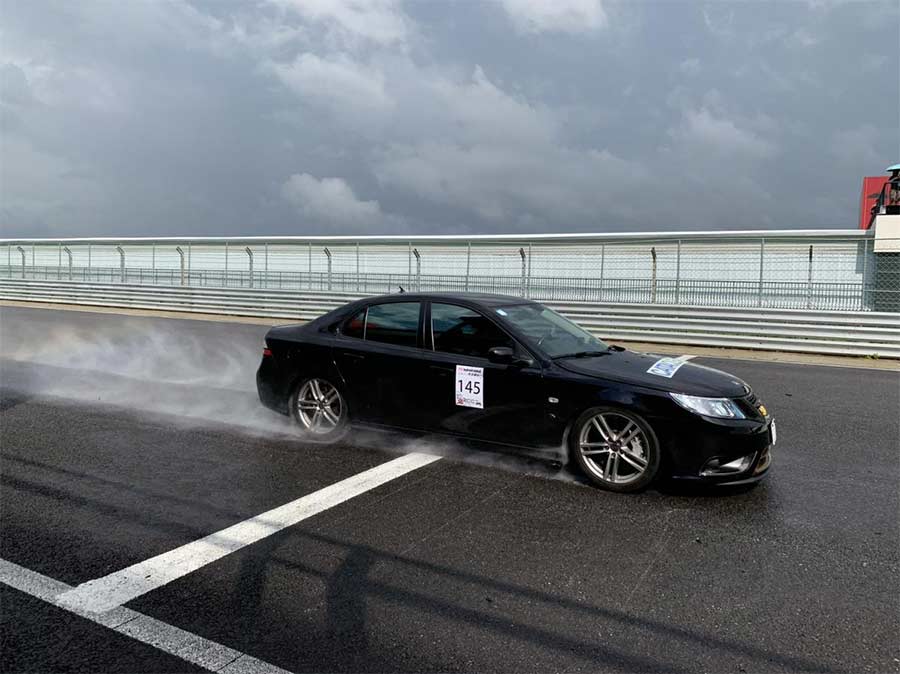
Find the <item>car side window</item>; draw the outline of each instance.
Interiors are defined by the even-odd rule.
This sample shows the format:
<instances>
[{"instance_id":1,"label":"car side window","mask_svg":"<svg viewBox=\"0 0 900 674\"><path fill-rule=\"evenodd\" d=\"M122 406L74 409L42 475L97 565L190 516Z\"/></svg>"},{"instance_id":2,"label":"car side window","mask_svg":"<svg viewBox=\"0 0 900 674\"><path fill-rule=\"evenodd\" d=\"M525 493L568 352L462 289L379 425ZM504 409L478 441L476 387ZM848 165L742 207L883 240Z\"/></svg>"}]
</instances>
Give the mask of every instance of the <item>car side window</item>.
<instances>
[{"instance_id":1,"label":"car side window","mask_svg":"<svg viewBox=\"0 0 900 674\"><path fill-rule=\"evenodd\" d=\"M366 309L364 309L345 322L340 333L346 336L363 339L366 315Z\"/></svg>"},{"instance_id":2,"label":"car side window","mask_svg":"<svg viewBox=\"0 0 900 674\"><path fill-rule=\"evenodd\" d=\"M398 345L416 347L419 320L420 302L394 302L369 306L365 317L364 340Z\"/></svg>"},{"instance_id":3,"label":"car side window","mask_svg":"<svg viewBox=\"0 0 900 674\"><path fill-rule=\"evenodd\" d=\"M432 331L435 351L486 358L490 349L498 346L515 348L514 342L507 334L488 319L476 311L456 305L436 303L432 303L431 310Z\"/></svg>"}]
</instances>

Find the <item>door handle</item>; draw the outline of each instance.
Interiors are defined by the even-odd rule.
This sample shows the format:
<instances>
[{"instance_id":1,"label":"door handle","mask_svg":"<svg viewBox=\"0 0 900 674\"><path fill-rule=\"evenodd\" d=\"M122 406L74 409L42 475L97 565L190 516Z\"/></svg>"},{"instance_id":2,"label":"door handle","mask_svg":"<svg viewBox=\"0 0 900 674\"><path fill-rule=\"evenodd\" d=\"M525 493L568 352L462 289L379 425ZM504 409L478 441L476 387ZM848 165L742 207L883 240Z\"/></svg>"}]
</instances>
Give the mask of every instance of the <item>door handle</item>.
<instances>
[{"instance_id":1,"label":"door handle","mask_svg":"<svg viewBox=\"0 0 900 674\"><path fill-rule=\"evenodd\" d=\"M355 360L360 361L365 359L365 355L363 354L351 352L343 352L342 355L347 358Z\"/></svg>"},{"instance_id":2,"label":"door handle","mask_svg":"<svg viewBox=\"0 0 900 674\"><path fill-rule=\"evenodd\" d=\"M448 375L454 373L455 369L451 367L442 366L438 365L430 365L429 369L439 374Z\"/></svg>"}]
</instances>

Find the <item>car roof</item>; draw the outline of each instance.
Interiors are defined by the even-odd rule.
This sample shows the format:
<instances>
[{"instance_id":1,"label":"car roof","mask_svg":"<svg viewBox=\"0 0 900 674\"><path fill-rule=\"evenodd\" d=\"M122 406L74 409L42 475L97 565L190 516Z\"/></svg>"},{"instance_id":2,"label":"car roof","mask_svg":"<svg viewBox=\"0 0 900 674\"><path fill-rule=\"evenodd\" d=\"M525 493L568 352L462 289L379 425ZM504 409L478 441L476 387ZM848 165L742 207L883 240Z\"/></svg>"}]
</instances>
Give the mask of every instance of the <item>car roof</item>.
<instances>
[{"instance_id":1,"label":"car roof","mask_svg":"<svg viewBox=\"0 0 900 674\"><path fill-rule=\"evenodd\" d=\"M490 307L501 306L506 306L514 304L536 304L533 300L515 296L499 294L460 292L429 292L425 293L417 292L397 293L365 298L366 303L376 303L387 300L424 301L461 301Z\"/></svg>"}]
</instances>

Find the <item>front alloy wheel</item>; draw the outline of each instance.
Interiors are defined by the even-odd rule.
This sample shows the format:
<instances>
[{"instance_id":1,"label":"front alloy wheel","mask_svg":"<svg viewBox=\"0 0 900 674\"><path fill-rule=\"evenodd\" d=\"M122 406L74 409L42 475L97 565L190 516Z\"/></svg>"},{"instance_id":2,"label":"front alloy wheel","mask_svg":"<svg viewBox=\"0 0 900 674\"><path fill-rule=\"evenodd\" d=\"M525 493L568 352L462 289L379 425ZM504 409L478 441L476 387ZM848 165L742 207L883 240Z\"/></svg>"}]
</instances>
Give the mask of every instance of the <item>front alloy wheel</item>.
<instances>
[{"instance_id":1,"label":"front alloy wheel","mask_svg":"<svg viewBox=\"0 0 900 674\"><path fill-rule=\"evenodd\" d=\"M623 410L597 408L584 413L576 423L571 445L572 456L586 475L597 485L609 490L622 492L635 491L644 487L652 481L658 470L660 457L657 440L651 428L641 417Z\"/></svg>"},{"instance_id":2,"label":"front alloy wheel","mask_svg":"<svg viewBox=\"0 0 900 674\"><path fill-rule=\"evenodd\" d=\"M319 378L313 378L301 383L291 400L291 413L309 439L316 441L335 441L346 425L347 419L346 404L339 390L327 380Z\"/></svg>"}]
</instances>

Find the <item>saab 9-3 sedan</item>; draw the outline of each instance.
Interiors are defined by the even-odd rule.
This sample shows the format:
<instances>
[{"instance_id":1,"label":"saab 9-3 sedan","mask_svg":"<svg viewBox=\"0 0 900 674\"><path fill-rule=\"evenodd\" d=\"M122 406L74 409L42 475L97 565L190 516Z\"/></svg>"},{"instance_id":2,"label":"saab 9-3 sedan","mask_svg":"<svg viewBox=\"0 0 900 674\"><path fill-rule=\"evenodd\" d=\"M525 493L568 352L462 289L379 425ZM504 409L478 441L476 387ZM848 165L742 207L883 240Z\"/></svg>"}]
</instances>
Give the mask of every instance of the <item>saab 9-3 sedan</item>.
<instances>
[{"instance_id":1,"label":"saab 9-3 sedan","mask_svg":"<svg viewBox=\"0 0 900 674\"><path fill-rule=\"evenodd\" d=\"M607 345L581 327L538 302L508 296L460 293L402 293L354 301L307 324L275 327L268 332L257 379L259 396L264 405L291 416L303 437L316 442L334 442L358 425L445 436L511 449L564 448L572 461L596 486L615 491L636 491L660 476L725 484L751 483L760 479L769 467L776 431L774 421L747 384L732 375L678 358L656 356Z\"/></svg>"}]
</instances>

